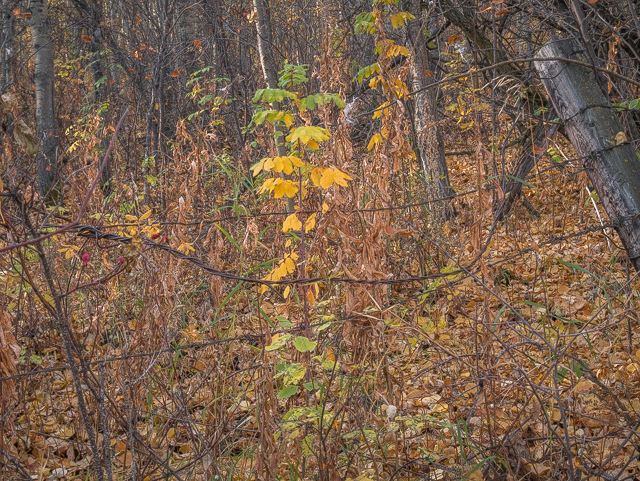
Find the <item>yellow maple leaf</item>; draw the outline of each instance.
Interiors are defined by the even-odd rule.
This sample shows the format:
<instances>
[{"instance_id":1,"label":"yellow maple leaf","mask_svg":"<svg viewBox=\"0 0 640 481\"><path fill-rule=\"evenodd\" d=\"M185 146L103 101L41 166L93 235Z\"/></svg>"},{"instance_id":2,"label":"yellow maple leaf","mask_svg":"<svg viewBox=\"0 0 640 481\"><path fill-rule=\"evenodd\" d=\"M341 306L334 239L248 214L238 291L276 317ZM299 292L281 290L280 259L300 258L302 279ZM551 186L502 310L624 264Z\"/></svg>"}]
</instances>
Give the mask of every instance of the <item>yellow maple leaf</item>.
<instances>
[{"instance_id":1,"label":"yellow maple leaf","mask_svg":"<svg viewBox=\"0 0 640 481\"><path fill-rule=\"evenodd\" d=\"M292 230L299 231L302 226L302 224L295 213L290 215L286 218L286 219L283 224L283 232L289 232L287 231Z\"/></svg>"}]
</instances>

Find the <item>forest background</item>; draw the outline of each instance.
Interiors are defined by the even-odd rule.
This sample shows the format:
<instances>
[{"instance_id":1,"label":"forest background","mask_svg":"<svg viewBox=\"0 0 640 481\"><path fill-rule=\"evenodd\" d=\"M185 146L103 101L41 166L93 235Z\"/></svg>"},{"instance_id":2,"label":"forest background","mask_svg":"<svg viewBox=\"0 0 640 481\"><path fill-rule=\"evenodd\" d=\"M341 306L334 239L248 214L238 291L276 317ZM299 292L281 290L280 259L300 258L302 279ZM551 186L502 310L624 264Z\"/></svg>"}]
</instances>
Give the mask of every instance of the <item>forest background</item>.
<instances>
[{"instance_id":1,"label":"forest background","mask_svg":"<svg viewBox=\"0 0 640 481\"><path fill-rule=\"evenodd\" d=\"M0 71L0 479L186 480L243 479L397 480L402 479L537 480L548 479L637 480L640 454L640 352L637 257L617 232L638 230L636 211L626 218L612 218L601 188L571 135L570 119L561 119L540 75L540 48L547 43L572 38L579 58L573 61L622 127L607 146L638 149L639 129L640 6L636 0L373 0L99 0L1 0Z\"/></svg>"}]
</instances>

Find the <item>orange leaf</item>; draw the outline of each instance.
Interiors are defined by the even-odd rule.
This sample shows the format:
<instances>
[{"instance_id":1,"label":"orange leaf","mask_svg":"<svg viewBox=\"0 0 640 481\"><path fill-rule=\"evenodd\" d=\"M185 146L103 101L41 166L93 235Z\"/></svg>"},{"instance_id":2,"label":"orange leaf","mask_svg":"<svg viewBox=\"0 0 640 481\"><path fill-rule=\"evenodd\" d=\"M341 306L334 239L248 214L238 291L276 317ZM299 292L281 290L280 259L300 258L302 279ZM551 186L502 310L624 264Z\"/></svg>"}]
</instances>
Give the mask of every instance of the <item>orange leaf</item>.
<instances>
[{"instance_id":1,"label":"orange leaf","mask_svg":"<svg viewBox=\"0 0 640 481\"><path fill-rule=\"evenodd\" d=\"M510 10L506 9L502 9L498 11L497 11L495 15L497 16L500 15L506 14L510 12Z\"/></svg>"},{"instance_id":2,"label":"orange leaf","mask_svg":"<svg viewBox=\"0 0 640 481\"><path fill-rule=\"evenodd\" d=\"M86 35L82 35L81 39L86 42L90 42L89 43L93 42L93 39L90 37Z\"/></svg>"},{"instance_id":3,"label":"orange leaf","mask_svg":"<svg viewBox=\"0 0 640 481\"><path fill-rule=\"evenodd\" d=\"M448 38L448 43L453 45L453 44L457 43L455 42L459 40L462 38L458 35L453 35Z\"/></svg>"},{"instance_id":4,"label":"orange leaf","mask_svg":"<svg viewBox=\"0 0 640 481\"><path fill-rule=\"evenodd\" d=\"M136 70L132 68L131 68L127 70L129 71L128 72L132 73L136 73Z\"/></svg>"},{"instance_id":5,"label":"orange leaf","mask_svg":"<svg viewBox=\"0 0 640 481\"><path fill-rule=\"evenodd\" d=\"M533 150L534 154L539 156L540 155L544 154L546 151L546 150L544 147L538 146L537 145L533 147Z\"/></svg>"},{"instance_id":6,"label":"orange leaf","mask_svg":"<svg viewBox=\"0 0 640 481\"><path fill-rule=\"evenodd\" d=\"M141 46L140 44L140 50L142 51L146 50L147 47L146 44L142 44Z\"/></svg>"},{"instance_id":7,"label":"orange leaf","mask_svg":"<svg viewBox=\"0 0 640 481\"><path fill-rule=\"evenodd\" d=\"M198 40L194 41L193 45L196 46L201 46L202 44L202 42Z\"/></svg>"},{"instance_id":8,"label":"orange leaf","mask_svg":"<svg viewBox=\"0 0 640 481\"><path fill-rule=\"evenodd\" d=\"M154 76L152 75L149 75L145 76L145 79L150 79Z\"/></svg>"},{"instance_id":9,"label":"orange leaf","mask_svg":"<svg viewBox=\"0 0 640 481\"><path fill-rule=\"evenodd\" d=\"M175 78L176 77L180 74L180 71L177 69L173 71L170 75Z\"/></svg>"}]
</instances>

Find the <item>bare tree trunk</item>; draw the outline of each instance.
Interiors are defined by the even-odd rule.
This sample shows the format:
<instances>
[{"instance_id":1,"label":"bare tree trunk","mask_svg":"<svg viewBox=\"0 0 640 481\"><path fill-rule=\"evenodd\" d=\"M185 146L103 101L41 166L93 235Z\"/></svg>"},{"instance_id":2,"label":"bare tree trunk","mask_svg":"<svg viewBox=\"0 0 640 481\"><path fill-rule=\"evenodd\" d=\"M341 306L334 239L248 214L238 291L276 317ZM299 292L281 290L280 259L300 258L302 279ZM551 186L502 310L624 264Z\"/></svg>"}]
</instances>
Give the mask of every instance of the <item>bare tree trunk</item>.
<instances>
[{"instance_id":1,"label":"bare tree trunk","mask_svg":"<svg viewBox=\"0 0 640 481\"><path fill-rule=\"evenodd\" d=\"M94 99L95 107L101 112L100 117L104 118L105 112L102 111L102 105L104 101L105 93L106 80L102 65L101 53L103 46L101 23L102 19L102 5L98 2L92 2L88 3L84 0L73 0L74 4L80 13L86 16L88 35L92 40L90 44L90 50L93 55L91 59L91 67L94 84ZM101 180L101 188L105 197L108 197L112 193L111 176L111 159L109 159L103 170ZM99 132L102 137L102 151L105 152L109 144L104 128L104 122L101 122Z\"/></svg>"},{"instance_id":2,"label":"bare tree trunk","mask_svg":"<svg viewBox=\"0 0 640 481\"><path fill-rule=\"evenodd\" d=\"M602 92L592 69L559 61L536 61L535 66L571 141L579 155L601 201L620 238L629 258L636 270L640 271L640 182L640 162L632 145L626 141L623 128L619 121L608 97ZM581 47L573 39L547 42L536 55L540 59L561 57L588 63L588 58Z\"/></svg>"},{"instance_id":3,"label":"bare tree trunk","mask_svg":"<svg viewBox=\"0 0 640 481\"><path fill-rule=\"evenodd\" d=\"M429 199L443 199L448 198L455 193L450 185L442 137L439 122L439 116L437 106L437 89L433 88L424 89L437 80L435 65L432 64L427 46L427 40L424 34L423 16L421 11L420 0L413 0L411 6L411 13L416 17L408 27L408 43L414 58L411 67L411 87L414 106L413 111L413 123L417 149L420 163L423 170L427 187L427 195ZM431 204L430 209L434 226L441 225L455 214L449 198L440 202Z\"/></svg>"},{"instance_id":4,"label":"bare tree trunk","mask_svg":"<svg viewBox=\"0 0 640 481\"><path fill-rule=\"evenodd\" d=\"M38 176L38 186L40 194L44 199L51 199L56 197L57 193L54 185L57 174L56 156L57 152L57 141L55 135L54 93L54 56L51 32L48 16L48 7L47 0L30 0L29 11L32 15L29 25L34 53L35 71L36 120L37 135L39 139L40 151L36 157Z\"/></svg>"},{"instance_id":5,"label":"bare tree trunk","mask_svg":"<svg viewBox=\"0 0 640 481\"><path fill-rule=\"evenodd\" d=\"M535 158L541 156L535 152L545 152L548 148L548 139L555 137L560 125L559 123L550 124L542 119L534 129L530 137L525 141L523 146L513 168L513 175L517 180L512 179L506 182L504 189L504 199L500 202L495 202L494 207L494 211L499 219L503 219L511 210L516 200L520 197L523 186L523 182L532 170L535 164ZM547 113L547 118L553 119L556 115L555 110L551 107ZM505 171L502 175L506 175Z\"/></svg>"},{"instance_id":6,"label":"bare tree trunk","mask_svg":"<svg viewBox=\"0 0 640 481\"><path fill-rule=\"evenodd\" d=\"M0 36L0 93L2 93L7 89L10 82L11 67L13 62L14 55L13 54L14 21L12 9L16 2L8 0L2 0L0 11L2 18L2 28Z\"/></svg>"},{"instance_id":7,"label":"bare tree trunk","mask_svg":"<svg viewBox=\"0 0 640 481\"><path fill-rule=\"evenodd\" d=\"M265 81L270 89L278 88L277 83L278 79L276 66L272 51L272 31L269 19L266 14L264 6L263 0L253 0L256 16L256 22L258 51ZM277 134L275 139L277 152L278 156L286 156L287 154L283 143L284 139L284 135ZM292 212L295 210L294 199L290 198L288 201L287 211ZM275 101L273 109L279 110L279 104ZM276 124L275 127L276 132L281 132L280 126Z\"/></svg>"}]
</instances>

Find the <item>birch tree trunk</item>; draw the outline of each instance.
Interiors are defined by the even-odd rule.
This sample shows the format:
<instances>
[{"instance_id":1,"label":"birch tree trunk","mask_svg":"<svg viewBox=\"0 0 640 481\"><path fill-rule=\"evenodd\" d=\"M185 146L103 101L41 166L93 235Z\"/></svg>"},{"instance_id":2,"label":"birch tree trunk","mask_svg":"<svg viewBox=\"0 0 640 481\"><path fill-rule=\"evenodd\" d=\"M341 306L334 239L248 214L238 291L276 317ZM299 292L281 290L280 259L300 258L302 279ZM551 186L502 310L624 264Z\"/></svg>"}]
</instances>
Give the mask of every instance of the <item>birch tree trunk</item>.
<instances>
[{"instance_id":1,"label":"birch tree trunk","mask_svg":"<svg viewBox=\"0 0 640 481\"><path fill-rule=\"evenodd\" d=\"M38 176L38 187L40 195L45 199L53 199L56 195L55 182L57 174L56 156L57 152L57 141L55 135L54 93L54 56L50 25L48 15L48 7L47 0L30 0L29 11L32 15L29 23L29 27L34 54L35 71L36 125L40 149L36 157Z\"/></svg>"},{"instance_id":2,"label":"birch tree trunk","mask_svg":"<svg viewBox=\"0 0 640 481\"><path fill-rule=\"evenodd\" d=\"M602 92L592 68L560 61L544 61L545 58L566 58L591 63L580 44L571 39L549 41L540 49L535 66L571 141L580 157L594 187L627 252L629 258L636 270L640 271L640 159L631 144L626 141L626 136L608 97Z\"/></svg>"},{"instance_id":3,"label":"birch tree trunk","mask_svg":"<svg viewBox=\"0 0 640 481\"><path fill-rule=\"evenodd\" d=\"M439 122L439 116L437 106L437 89L433 88L424 89L437 80L436 69L429 56L420 0L412 0L410 7L412 13L416 18L408 25L408 42L413 58L411 66L411 90L416 93L412 95L414 107L413 112L413 123L419 161L424 173L428 199L443 199L452 196L454 192L450 185L443 142ZM440 225L455 214L449 199L429 205L434 227Z\"/></svg>"}]
</instances>

